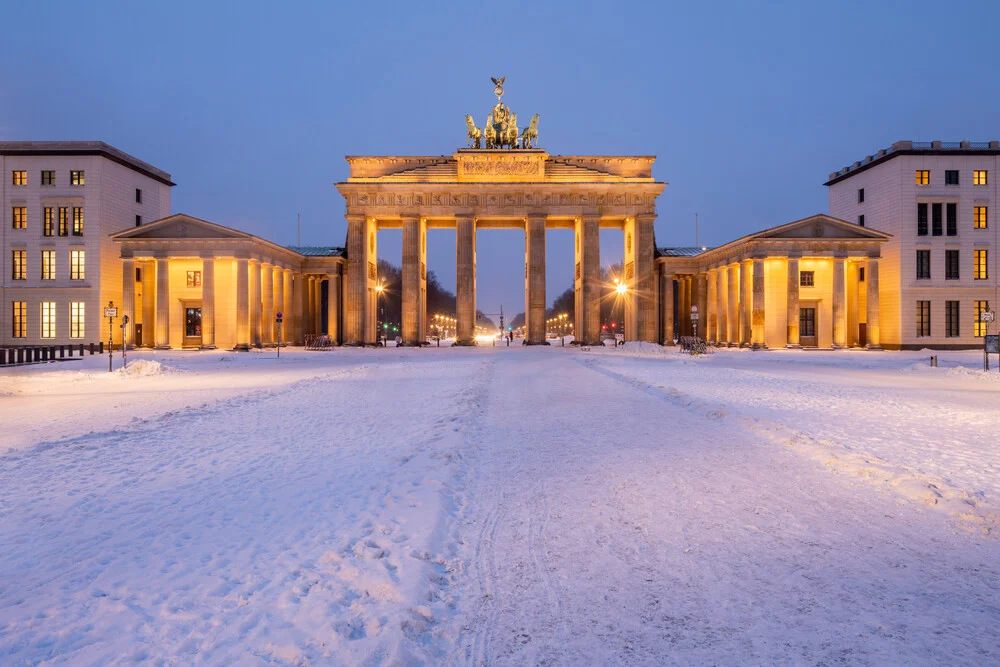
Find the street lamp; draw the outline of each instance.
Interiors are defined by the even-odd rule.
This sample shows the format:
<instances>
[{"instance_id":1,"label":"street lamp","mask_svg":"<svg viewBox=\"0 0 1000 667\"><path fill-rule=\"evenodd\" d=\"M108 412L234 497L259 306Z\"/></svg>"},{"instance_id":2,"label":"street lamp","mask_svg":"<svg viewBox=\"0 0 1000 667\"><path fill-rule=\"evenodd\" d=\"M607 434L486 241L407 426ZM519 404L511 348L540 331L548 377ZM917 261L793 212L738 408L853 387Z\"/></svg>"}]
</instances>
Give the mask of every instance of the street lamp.
<instances>
[{"instance_id":1,"label":"street lamp","mask_svg":"<svg viewBox=\"0 0 1000 667\"><path fill-rule=\"evenodd\" d=\"M376 286L376 290L377 296L379 317L378 319L376 335L376 344L381 346L384 332L383 330L384 310L382 300L384 290L384 286L380 280Z\"/></svg>"}]
</instances>

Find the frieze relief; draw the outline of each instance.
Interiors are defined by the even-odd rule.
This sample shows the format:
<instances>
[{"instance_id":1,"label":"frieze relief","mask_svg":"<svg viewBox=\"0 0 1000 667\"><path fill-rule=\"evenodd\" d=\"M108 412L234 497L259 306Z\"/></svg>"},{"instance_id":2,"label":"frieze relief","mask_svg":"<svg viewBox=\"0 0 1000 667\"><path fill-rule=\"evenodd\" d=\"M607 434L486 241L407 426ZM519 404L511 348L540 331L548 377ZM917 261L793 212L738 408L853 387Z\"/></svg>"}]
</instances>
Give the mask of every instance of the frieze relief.
<instances>
[{"instance_id":1,"label":"frieze relief","mask_svg":"<svg viewBox=\"0 0 1000 667\"><path fill-rule=\"evenodd\" d=\"M384 208L389 210L416 207L460 208L464 207L493 209L535 207L541 207L556 210L560 207L599 207L603 209L624 209L623 214L633 215L655 213L655 196L647 194L601 193L565 193L503 192L480 194L441 192L399 193L362 193L348 194L347 201L350 212L365 213L354 209Z\"/></svg>"},{"instance_id":2,"label":"frieze relief","mask_svg":"<svg viewBox=\"0 0 1000 667\"><path fill-rule=\"evenodd\" d=\"M464 172L469 175L478 176L486 175L509 176L523 176L541 174L543 170L543 163L537 160L523 160L503 161L485 160L479 161L470 160L463 164Z\"/></svg>"}]
</instances>

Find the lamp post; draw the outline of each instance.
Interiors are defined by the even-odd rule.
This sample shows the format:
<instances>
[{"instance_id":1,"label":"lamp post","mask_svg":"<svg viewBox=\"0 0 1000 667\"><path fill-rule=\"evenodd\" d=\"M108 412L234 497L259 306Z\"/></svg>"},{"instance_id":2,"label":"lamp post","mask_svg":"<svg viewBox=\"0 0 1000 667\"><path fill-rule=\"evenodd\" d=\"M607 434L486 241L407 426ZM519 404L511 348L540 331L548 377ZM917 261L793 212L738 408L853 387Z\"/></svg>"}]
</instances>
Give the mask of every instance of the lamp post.
<instances>
[{"instance_id":1,"label":"lamp post","mask_svg":"<svg viewBox=\"0 0 1000 667\"><path fill-rule=\"evenodd\" d=\"M380 279L376 287L376 291L378 304L378 313L379 315L377 323L376 340L376 345L378 346L382 344L383 336L383 331L382 329L383 325L384 313L382 299L384 287Z\"/></svg>"}]
</instances>

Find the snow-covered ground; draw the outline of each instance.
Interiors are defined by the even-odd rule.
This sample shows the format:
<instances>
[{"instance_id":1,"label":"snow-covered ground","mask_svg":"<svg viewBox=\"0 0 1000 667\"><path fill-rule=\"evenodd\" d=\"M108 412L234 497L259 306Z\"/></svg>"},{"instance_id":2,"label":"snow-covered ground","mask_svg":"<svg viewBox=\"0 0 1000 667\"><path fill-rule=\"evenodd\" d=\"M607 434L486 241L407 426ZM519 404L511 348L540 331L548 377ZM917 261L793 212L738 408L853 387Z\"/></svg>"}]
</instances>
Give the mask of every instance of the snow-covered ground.
<instances>
[{"instance_id":1,"label":"snow-covered ground","mask_svg":"<svg viewBox=\"0 0 1000 667\"><path fill-rule=\"evenodd\" d=\"M988 664L1000 662L1000 444L1000 373L982 374L980 352L939 353L940 368L929 368L928 353L723 351L697 358L653 346L620 348L340 349L327 352L177 352L132 354L128 371L107 372L107 356L0 371L0 664L663 664Z\"/></svg>"}]
</instances>

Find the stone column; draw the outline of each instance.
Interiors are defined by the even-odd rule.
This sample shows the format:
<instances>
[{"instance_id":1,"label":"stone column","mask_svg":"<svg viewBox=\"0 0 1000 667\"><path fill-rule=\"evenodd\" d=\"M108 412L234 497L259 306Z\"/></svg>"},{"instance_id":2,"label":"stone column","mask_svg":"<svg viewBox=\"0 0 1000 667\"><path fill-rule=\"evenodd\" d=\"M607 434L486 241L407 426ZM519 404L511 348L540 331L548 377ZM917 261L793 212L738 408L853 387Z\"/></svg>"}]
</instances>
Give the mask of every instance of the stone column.
<instances>
[{"instance_id":1,"label":"stone column","mask_svg":"<svg viewBox=\"0 0 1000 667\"><path fill-rule=\"evenodd\" d=\"M425 271L426 259L422 251L426 224L423 219L416 217L405 217L402 221L403 250L402 259L402 310L401 335L404 346L419 346L423 340L420 329L422 271Z\"/></svg>"},{"instance_id":2,"label":"stone column","mask_svg":"<svg viewBox=\"0 0 1000 667\"><path fill-rule=\"evenodd\" d=\"M311 302L309 297L308 278L305 274L296 274L295 281L297 315L296 322L296 343L300 345L305 345L305 337L310 331L310 318L309 313Z\"/></svg>"},{"instance_id":3,"label":"stone column","mask_svg":"<svg viewBox=\"0 0 1000 667\"><path fill-rule=\"evenodd\" d=\"M833 325L832 338L833 348L842 348L847 346L847 326L845 257L833 257L833 286L832 309Z\"/></svg>"},{"instance_id":4,"label":"stone column","mask_svg":"<svg viewBox=\"0 0 1000 667\"><path fill-rule=\"evenodd\" d=\"M684 308L681 315L684 326L684 332L686 336L694 336L694 326L691 317L691 307L697 303L697 287L695 283L693 275L686 275L684 278Z\"/></svg>"},{"instance_id":5,"label":"stone column","mask_svg":"<svg viewBox=\"0 0 1000 667\"><path fill-rule=\"evenodd\" d=\"M294 334L294 328L297 317L293 307L293 273L289 268L282 271L283 276L282 281L283 314L282 339L286 344L291 344L295 341Z\"/></svg>"},{"instance_id":6,"label":"stone column","mask_svg":"<svg viewBox=\"0 0 1000 667\"><path fill-rule=\"evenodd\" d=\"M375 314L372 310L376 307L374 290L377 283L376 252L376 234L377 224L375 219L359 215L348 215L347 256L347 270L346 277L347 297L345 301L345 344L354 345L362 345L375 342Z\"/></svg>"},{"instance_id":7,"label":"stone column","mask_svg":"<svg viewBox=\"0 0 1000 667\"><path fill-rule=\"evenodd\" d=\"M134 347L134 340L133 329L135 321L135 263L132 258L122 259L123 271L122 304L122 310L121 314L124 322L124 317L128 317L129 323L122 328L122 344L130 349Z\"/></svg>"},{"instance_id":8,"label":"stone column","mask_svg":"<svg viewBox=\"0 0 1000 667\"><path fill-rule=\"evenodd\" d=\"M261 347L261 308L262 304L261 287L261 266L259 261L251 259L249 262L249 308L250 344L257 348Z\"/></svg>"},{"instance_id":9,"label":"stone column","mask_svg":"<svg viewBox=\"0 0 1000 667\"><path fill-rule=\"evenodd\" d=\"M546 345L546 326L545 317L546 306L545 293L545 248L546 234L544 217L534 215L527 217L525 230L526 252L526 285L525 296L527 333L525 341L528 345Z\"/></svg>"},{"instance_id":10,"label":"stone column","mask_svg":"<svg viewBox=\"0 0 1000 667\"><path fill-rule=\"evenodd\" d=\"M720 266L716 273L716 301L717 323L717 343L721 345L728 342L727 311L727 291L726 274L727 270L725 266Z\"/></svg>"},{"instance_id":11,"label":"stone column","mask_svg":"<svg viewBox=\"0 0 1000 667\"><path fill-rule=\"evenodd\" d=\"M648 342L656 342L657 336L656 307L654 273L654 223L657 216L650 214L641 214L635 217L635 272L634 287L636 291L637 340Z\"/></svg>"},{"instance_id":12,"label":"stone column","mask_svg":"<svg viewBox=\"0 0 1000 667\"><path fill-rule=\"evenodd\" d=\"M739 345L741 339L740 318L740 277L741 267L737 262L736 264L727 265L728 291L728 315L727 319L728 331L728 341L730 345Z\"/></svg>"},{"instance_id":13,"label":"stone column","mask_svg":"<svg viewBox=\"0 0 1000 667\"><path fill-rule=\"evenodd\" d=\"M750 346L752 337L751 318L751 308L753 292L752 278L753 264L752 260L743 260L740 266L740 346Z\"/></svg>"},{"instance_id":14,"label":"stone column","mask_svg":"<svg viewBox=\"0 0 1000 667\"><path fill-rule=\"evenodd\" d=\"M249 349L250 339L250 320L249 261L244 258L238 258L236 273L236 342L235 349L245 350Z\"/></svg>"},{"instance_id":15,"label":"stone column","mask_svg":"<svg viewBox=\"0 0 1000 667\"><path fill-rule=\"evenodd\" d=\"M327 333L330 337L333 344L339 344L339 339L340 291L341 287L339 269L335 272L328 274L328 297L327 312L328 322Z\"/></svg>"},{"instance_id":16,"label":"stone column","mask_svg":"<svg viewBox=\"0 0 1000 667\"><path fill-rule=\"evenodd\" d=\"M752 305L751 320L752 326L751 333L753 349L766 349L765 288L764 258L756 258L753 260Z\"/></svg>"},{"instance_id":17,"label":"stone column","mask_svg":"<svg viewBox=\"0 0 1000 667\"><path fill-rule=\"evenodd\" d=\"M708 286L708 277L706 273L698 273L695 277L697 284L697 299L696 304L698 308L699 317L698 326L698 336L704 340L708 340L708 305L709 301Z\"/></svg>"},{"instance_id":18,"label":"stone column","mask_svg":"<svg viewBox=\"0 0 1000 667\"><path fill-rule=\"evenodd\" d=\"M585 345L596 345L600 343L600 300L601 296L600 271L599 218L593 214L576 219L575 226L576 262L575 267L575 312L574 335L579 342Z\"/></svg>"},{"instance_id":19,"label":"stone column","mask_svg":"<svg viewBox=\"0 0 1000 667\"><path fill-rule=\"evenodd\" d=\"M142 323L143 327L142 346L149 348L154 347L156 302L155 296L156 288L156 279L155 262L142 262L141 271L142 297Z\"/></svg>"},{"instance_id":20,"label":"stone column","mask_svg":"<svg viewBox=\"0 0 1000 667\"><path fill-rule=\"evenodd\" d=\"M275 314L273 295L273 265L269 263L261 263L262 292L261 325L261 341L263 345L269 345L274 342L273 333Z\"/></svg>"},{"instance_id":21,"label":"stone column","mask_svg":"<svg viewBox=\"0 0 1000 667\"><path fill-rule=\"evenodd\" d=\"M787 336L786 347L793 348L800 348L800 335L799 322L800 308L799 301L800 281L799 258L795 256L790 256L787 261Z\"/></svg>"},{"instance_id":22,"label":"stone column","mask_svg":"<svg viewBox=\"0 0 1000 667\"><path fill-rule=\"evenodd\" d=\"M663 333L664 339L662 344L670 346L674 345L674 275L665 273L661 282L661 297L663 305Z\"/></svg>"},{"instance_id":23,"label":"stone column","mask_svg":"<svg viewBox=\"0 0 1000 667\"><path fill-rule=\"evenodd\" d=\"M170 349L170 332L169 313L170 309L169 294L169 259L159 257L156 261L156 280L157 284L156 297L155 348L160 349Z\"/></svg>"},{"instance_id":24,"label":"stone column","mask_svg":"<svg viewBox=\"0 0 1000 667\"><path fill-rule=\"evenodd\" d=\"M476 223L472 217L459 217L456 221L456 318L457 322L456 345L475 345L476 298Z\"/></svg>"},{"instance_id":25,"label":"stone column","mask_svg":"<svg viewBox=\"0 0 1000 667\"><path fill-rule=\"evenodd\" d=\"M311 276L312 309L313 317L313 333L318 336L322 334L322 279L318 276Z\"/></svg>"},{"instance_id":26,"label":"stone column","mask_svg":"<svg viewBox=\"0 0 1000 667\"><path fill-rule=\"evenodd\" d=\"M276 314L281 311L283 320L279 334L275 316L273 325L275 333L274 340L277 345L283 343L285 335L284 329L288 321L288 316L284 310L284 282L285 270L275 266L273 281L274 281L274 288L273 307Z\"/></svg>"},{"instance_id":27,"label":"stone column","mask_svg":"<svg viewBox=\"0 0 1000 667\"><path fill-rule=\"evenodd\" d=\"M881 349L880 342L879 317L879 287L878 258L870 257L867 262L866 280L867 288L867 349Z\"/></svg>"},{"instance_id":28,"label":"stone column","mask_svg":"<svg viewBox=\"0 0 1000 667\"><path fill-rule=\"evenodd\" d=\"M677 301L677 316L675 324L675 334L679 337L688 335L687 326L687 321L689 304L688 293L688 278L685 274L677 277L678 286Z\"/></svg>"},{"instance_id":29,"label":"stone column","mask_svg":"<svg viewBox=\"0 0 1000 667\"><path fill-rule=\"evenodd\" d=\"M215 282L214 277L215 261L214 257L203 258L202 275L202 349L216 349L215 336L216 332L215 321Z\"/></svg>"},{"instance_id":30,"label":"stone column","mask_svg":"<svg viewBox=\"0 0 1000 667\"><path fill-rule=\"evenodd\" d=\"M715 342L719 342L718 331L718 279L717 270L713 269L707 273L707 278L708 282L707 289L707 320L706 339Z\"/></svg>"}]
</instances>

